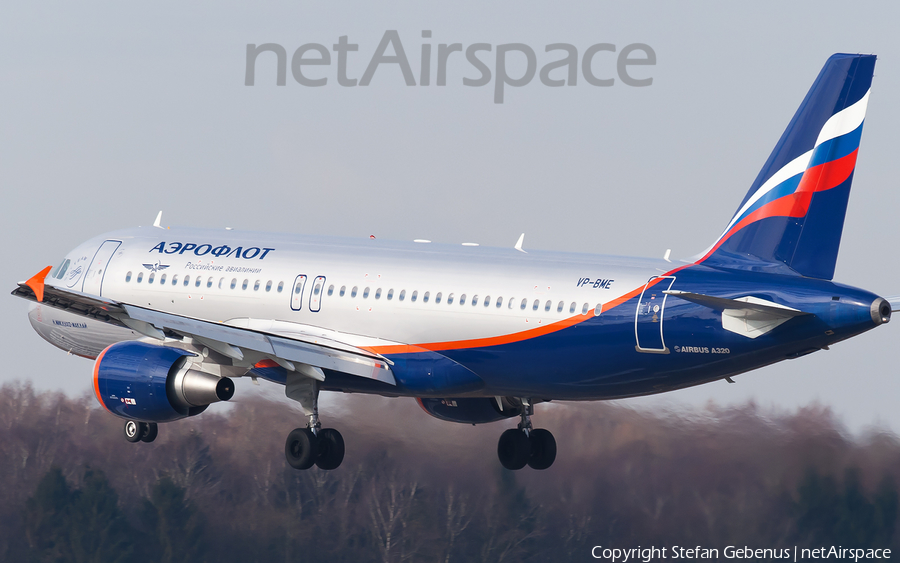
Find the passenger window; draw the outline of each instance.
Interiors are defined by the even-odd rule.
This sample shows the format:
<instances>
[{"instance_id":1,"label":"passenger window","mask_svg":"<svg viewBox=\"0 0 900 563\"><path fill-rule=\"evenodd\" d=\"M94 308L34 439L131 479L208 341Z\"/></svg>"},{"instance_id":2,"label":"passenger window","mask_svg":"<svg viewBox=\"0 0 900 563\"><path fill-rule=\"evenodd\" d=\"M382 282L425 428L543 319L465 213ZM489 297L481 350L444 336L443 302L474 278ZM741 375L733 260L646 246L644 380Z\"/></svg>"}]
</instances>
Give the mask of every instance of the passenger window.
<instances>
[{"instance_id":1,"label":"passenger window","mask_svg":"<svg viewBox=\"0 0 900 563\"><path fill-rule=\"evenodd\" d=\"M334 286L333 284L329 286L327 293L328 296L332 296L334 291Z\"/></svg>"},{"instance_id":2,"label":"passenger window","mask_svg":"<svg viewBox=\"0 0 900 563\"><path fill-rule=\"evenodd\" d=\"M545 304L545 312L549 312L551 308L552 304L550 300L547 300Z\"/></svg>"},{"instance_id":3,"label":"passenger window","mask_svg":"<svg viewBox=\"0 0 900 563\"><path fill-rule=\"evenodd\" d=\"M242 290L246 290L247 289L249 284L249 280L248 279L244 279L242 285Z\"/></svg>"},{"instance_id":4,"label":"passenger window","mask_svg":"<svg viewBox=\"0 0 900 563\"><path fill-rule=\"evenodd\" d=\"M558 302L557 311L559 313L563 311L564 307L564 302L562 301Z\"/></svg>"},{"instance_id":5,"label":"passenger window","mask_svg":"<svg viewBox=\"0 0 900 563\"><path fill-rule=\"evenodd\" d=\"M387 300L392 300L394 292L394 290L393 289L389 289L387 293Z\"/></svg>"},{"instance_id":6,"label":"passenger window","mask_svg":"<svg viewBox=\"0 0 900 563\"><path fill-rule=\"evenodd\" d=\"M416 291L415 289L411 295L411 302L415 302L417 300L418 294L417 289Z\"/></svg>"},{"instance_id":7,"label":"passenger window","mask_svg":"<svg viewBox=\"0 0 900 563\"><path fill-rule=\"evenodd\" d=\"M508 305L508 309L513 309L513 306L514 298L509 298Z\"/></svg>"},{"instance_id":8,"label":"passenger window","mask_svg":"<svg viewBox=\"0 0 900 563\"><path fill-rule=\"evenodd\" d=\"M218 289L222 289L225 280L224 278L220 278L218 285Z\"/></svg>"},{"instance_id":9,"label":"passenger window","mask_svg":"<svg viewBox=\"0 0 900 563\"><path fill-rule=\"evenodd\" d=\"M502 296L501 296L497 298L496 303L496 308L500 308L502 305L503 300Z\"/></svg>"},{"instance_id":10,"label":"passenger window","mask_svg":"<svg viewBox=\"0 0 900 563\"><path fill-rule=\"evenodd\" d=\"M569 312L570 314L574 314L577 306L576 303L577 302L572 302L570 306Z\"/></svg>"},{"instance_id":11,"label":"passenger window","mask_svg":"<svg viewBox=\"0 0 900 563\"><path fill-rule=\"evenodd\" d=\"M230 289L234 290L236 288L237 284L237 279L235 278L233 278L230 285Z\"/></svg>"},{"instance_id":12,"label":"passenger window","mask_svg":"<svg viewBox=\"0 0 900 563\"><path fill-rule=\"evenodd\" d=\"M465 305L466 303L466 294L462 294L460 297L460 305Z\"/></svg>"},{"instance_id":13,"label":"passenger window","mask_svg":"<svg viewBox=\"0 0 900 563\"><path fill-rule=\"evenodd\" d=\"M521 310L525 310L525 309L527 305L527 299L525 298L523 298L521 302L520 307Z\"/></svg>"},{"instance_id":14,"label":"passenger window","mask_svg":"<svg viewBox=\"0 0 900 563\"><path fill-rule=\"evenodd\" d=\"M152 271L148 277L148 284L150 284L154 283L155 273L153 272Z\"/></svg>"},{"instance_id":15,"label":"passenger window","mask_svg":"<svg viewBox=\"0 0 900 563\"><path fill-rule=\"evenodd\" d=\"M143 272L139 272L136 282L139 283L141 283L143 279Z\"/></svg>"},{"instance_id":16,"label":"passenger window","mask_svg":"<svg viewBox=\"0 0 900 563\"><path fill-rule=\"evenodd\" d=\"M452 293L450 293L447 300L448 305L452 304L454 301L454 294ZM438 297L438 302L440 301L440 297Z\"/></svg>"},{"instance_id":17,"label":"passenger window","mask_svg":"<svg viewBox=\"0 0 900 563\"><path fill-rule=\"evenodd\" d=\"M319 284L317 283L314 287L314 295L319 295L321 291L321 284Z\"/></svg>"},{"instance_id":18,"label":"passenger window","mask_svg":"<svg viewBox=\"0 0 900 563\"><path fill-rule=\"evenodd\" d=\"M382 289L381 288L377 288L375 294L375 299L380 299L382 293Z\"/></svg>"},{"instance_id":19,"label":"passenger window","mask_svg":"<svg viewBox=\"0 0 900 563\"><path fill-rule=\"evenodd\" d=\"M599 316L601 314L602 310L602 304L598 303L595 307L594 310L594 314L595 316Z\"/></svg>"},{"instance_id":20,"label":"passenger window","mask_svg":"<svg viewBox=\"0 0 900 563\"><path fill-rule=\"evenodd\" d=\"M426 303L429 301L430 293L431 292L426 291L423 296L423 302Z\"/></svg>"},{"instance_id":21,"label":"passenger window","mask_svg":"<svg viewBox=\"0 0 900 563\"><path fill-rule=\"evenodd\" d=\"M128 271L125 279L126 283L130 282L132 277L132 272L130 271Z\"/></svg>"},{"instance_id":22,"label":"passenger window","mask_svg":"<svg viewBox=\"0 0 900 563\"><path fill-rule=\"evenodd\" d=\"M201 286L202 282L202 278L199 276L197 276L195 282L195 287L199 288Z\"/></svg>"},{"instance_id":23,"label":"passenger window","mask_svg":"<svg viewBox=\"0 0 900 563\"><path fill-rule=\"evenodd\" d=\"M346 291L346 286L342 286L339 291L339 296L342 297L345 295Z\"/></svg>"},{"instance_id":24,"label":"passenger window","mask_svg":"<svg viewBox=\"0 0 900 563\"><path fill-rule=\"evenodd\" d=\"M476 295L472 297L472 306L476 306L478 302L479 297ZM489 300L489 298L486 299Z\"/></svg>"},{"instance_id":25,"label":"passenger window","mask_svg":"<svg viewBox=\"0 0 900 563\"><path fill-rule=\"evenodd\" d=\"M370 292L370 288L368 287L366 287L363 292L363 297L364 299L368 298Z\"/></svg>"},{"instance_id":26,"label":"passenger window","mask_svg":"<svg viewBox=\"0 0 900 563\"><path fill-rule=\"evenodd\" d=\"M582 310L582 314L585 315L587 315L589 306L588 303L584 303Z\"/></svg>"},{"instance_id":27,"label":"passenger window","mask_svg":"<svg viewBox=\"0 0 900 563\"><path fill-rule=\"evenodd\" d=\"M533 310L536 311L538 310L540 304L538 299L535 299L533 303Z\"/></svg>"},{"instance_id":28,"label":"passenger window","mask_svg":"<svg viewBox=\"0 0 900 563\"><path fill-rule=\"evenodd\" d=\"M186 288L189 284L190 280L190 276L185 276L183 283L183 284Z\"/></svg>"},{"instance_id":29,"label":"passenger window","mask_svg":"<svg viewBox=\"0 0 900 563\"><path fill-rule=\"evenodd\" d=\"M406 291L402 289L398 297L399 301L404 301L406 293Z\"/></svg>"},{"instance_id":30,"label":"passenger window","mask_svg":"<svg viewBox=\"0 0 900 563\"><path fill-rule=\"evenodd\" d=\"M174 274L172 280L172 284L173 286L177 285L177 282L178 278L177 274L175 276Z\"/></svg>"},{"instance_id":31,"label":"passenger window","mask_svg":"<svg viewBox=\"0 0 900 563\"><path fill-rule=\"evenodd\" d=\"M491 301L491 297L489 295L484 297L484 307L488 307L489 306Z\"/></svg>"},{"instance_id":32,"label":"passenger window","mask_svg":"<svg viewBox=\"0 0 900 563\"><path fill-rule=\"evenodd\" d=\"M273 284L274 283L270 280L268 280L265 289L266 292L270 292Z\"/></svg>"},{"instance_id":33,"label":"passenger window","mask_svg":"<svg viewBox=\"0 0 900 563\"><path fill-rule=\"evenodd\" d=\"M162 274L159 281L160 285L165 285L167 277L167 274Z\"/></svg>"},{"instance_id":34,"label":"passenger window","mask_svg":"<svg viewBox=\"0 0 900 563\"><path fill-rule=\"evenodd\" d=\"M439 292L436 295L435 299L435 303L438 304L441 302L442 294L443 293Z\"/></svg>"},{"instance_id":35,"label":"passenger window","mask_svg":"<svg viewBox=\"0 0 900 563\"><path fill-rule=\"evenodd\" d=\"M284 283L285 282L279 282L278 286L277 287L277 292L280 293L283 291Z\"/></svg>"},{"instance_id":36,"label":"passenger window","mask_svg":"<svg viewBox=\"0 0 900 563\"><path fill-rule=\"evenodd\" d=\"M358 292L358 288L359 287L355 286L351 289L351 295L350 293L351 298L355 298Z\"/></svg>"},{"instance_id":37,"label":"passenger window","mask_svg":"<svg viewBox=\"0 0 900 563\"><path fill-rule=\"evenodd\" d=\"M256 280L254 284L254 291L258 291L259 290L261 285L261 281L260 280Z\"/></svg>"}]
</instances>

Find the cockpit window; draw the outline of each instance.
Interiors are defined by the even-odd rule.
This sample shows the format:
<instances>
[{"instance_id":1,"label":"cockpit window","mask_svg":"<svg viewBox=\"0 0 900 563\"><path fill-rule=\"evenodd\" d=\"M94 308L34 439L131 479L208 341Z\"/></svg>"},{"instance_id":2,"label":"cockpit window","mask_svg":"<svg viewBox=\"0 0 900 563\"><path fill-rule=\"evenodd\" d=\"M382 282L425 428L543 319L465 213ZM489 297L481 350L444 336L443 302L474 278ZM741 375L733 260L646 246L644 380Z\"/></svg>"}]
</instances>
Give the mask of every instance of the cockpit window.
<instances>
[{"instance_id":1,"label":"cockpit window","mask_svg":"<svg viewBox=\"0 0 900 563\"><path fill-rule=\"evenodd\" d=\"M68 268L70 264L70 259L65 259L58 268L58 271L55 276L56 279L62 279L66 273Z\"/></svg>"}]
</instances>

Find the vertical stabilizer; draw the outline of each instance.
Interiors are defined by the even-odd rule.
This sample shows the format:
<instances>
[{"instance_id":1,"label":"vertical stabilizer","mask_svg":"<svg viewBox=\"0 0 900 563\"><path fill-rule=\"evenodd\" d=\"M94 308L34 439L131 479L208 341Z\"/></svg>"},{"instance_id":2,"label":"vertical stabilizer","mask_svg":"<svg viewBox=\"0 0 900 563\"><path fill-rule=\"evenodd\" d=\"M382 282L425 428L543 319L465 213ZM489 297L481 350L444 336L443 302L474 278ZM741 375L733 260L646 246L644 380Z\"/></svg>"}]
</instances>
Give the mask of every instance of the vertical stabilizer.
<instances>
[{"instance_id":1,"label":"vertical stabilizer","mask_svg":"<svg viewBox=\"0 0 900 563\"><path fill-rule=\"evenodd\" d=\"M833 276L863 126L876 57L872 55L835 54L829 58L732 219L720 237L700 259L712 265L741 268L765 267L765 263L786 265L799 275L830 280Z\"/></svg>"}]
</instances>

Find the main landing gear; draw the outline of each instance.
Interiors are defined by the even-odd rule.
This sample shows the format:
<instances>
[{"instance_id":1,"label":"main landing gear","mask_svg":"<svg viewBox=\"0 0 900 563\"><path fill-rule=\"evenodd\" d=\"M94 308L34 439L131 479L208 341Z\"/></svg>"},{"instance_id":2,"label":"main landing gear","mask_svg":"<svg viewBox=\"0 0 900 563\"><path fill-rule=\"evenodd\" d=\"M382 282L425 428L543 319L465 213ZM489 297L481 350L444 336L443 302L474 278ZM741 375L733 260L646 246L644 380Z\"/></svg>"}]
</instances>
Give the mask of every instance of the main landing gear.
<instances>
[{"instance_id":1,"label":"main landing gear","mask_svg":"<svg viewBox=\"0 0 900 563\"><path fill-rule=\"evenodd\" d=\"M530 417L535 413L530 400L522 399L522 407L521 420L516 429L508 429L501 435L498 445L498 456L503 467L510 470L518 470L523 468L526 464L534 469L541 470L549 468L555 460L557 449L555 439L550 431L543 429L533 429Z\"/></svg>"},{"instance_id":2,"label":"main landing gear","mask_svg":"<svg viewBox=\"0 0 900 563\"><path fill-rule=\"evenodd\" d=\"M307 428L297 428L290 432L285 443L285 454L287 462L295 469L306 470L315 465L324 470L333 470L340 466L344 456L345 448L343 438L339 431L329 428L322 428L318 415L318 381L298 375L289 375L285 390L286 396L299 402L302 410L309 419Z\"/></svg>"},{"instance_id":3,"label":"main landing gear","mask_svg":"<svg viewBox=\"0 0 900 563\"><path fill-rule=\"evenodd\" d=\"M132 443L141 442L153 442L158 435L158 425L155 423L145 423L132 420L127 420L124 426L124 434L127 441Z\"/></svg>"}]
</instances>

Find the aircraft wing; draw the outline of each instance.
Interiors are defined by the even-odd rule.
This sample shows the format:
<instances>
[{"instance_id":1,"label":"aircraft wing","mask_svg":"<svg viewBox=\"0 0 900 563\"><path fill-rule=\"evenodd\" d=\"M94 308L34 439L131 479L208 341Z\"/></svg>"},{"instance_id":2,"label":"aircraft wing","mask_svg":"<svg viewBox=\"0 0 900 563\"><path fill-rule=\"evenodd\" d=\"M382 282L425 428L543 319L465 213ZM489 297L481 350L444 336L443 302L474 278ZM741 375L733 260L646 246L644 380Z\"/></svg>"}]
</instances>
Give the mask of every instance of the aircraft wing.
<instances>
[{"instance_id":1,"label":"aircraft wing","mask_svg":"<svg viewBox=\"0 0 900 563\"><path fill-rule=\"evenodd\" d=\"M391 362L382 356L334 339L298 331L286 335L239 327L149 309L130 304L113 301L74 291L42 284L37 291L31 280L19 284L12 294L23 298L101 321L129 328L147 336L161 340L175 336L187 337L231 359L237 365L252 367L251 361L258 359L270 359L290 372L305 365L377 380L392 385L397 385L390 367Z\"/></svg>"}]
</instances>

